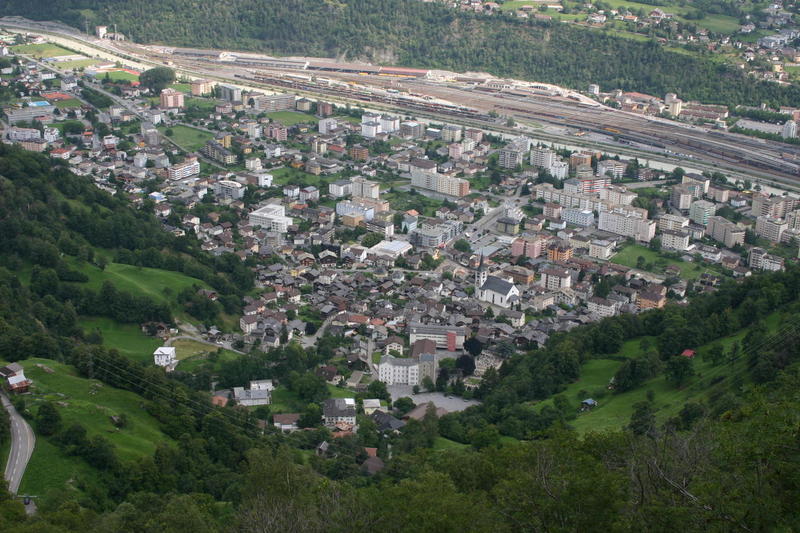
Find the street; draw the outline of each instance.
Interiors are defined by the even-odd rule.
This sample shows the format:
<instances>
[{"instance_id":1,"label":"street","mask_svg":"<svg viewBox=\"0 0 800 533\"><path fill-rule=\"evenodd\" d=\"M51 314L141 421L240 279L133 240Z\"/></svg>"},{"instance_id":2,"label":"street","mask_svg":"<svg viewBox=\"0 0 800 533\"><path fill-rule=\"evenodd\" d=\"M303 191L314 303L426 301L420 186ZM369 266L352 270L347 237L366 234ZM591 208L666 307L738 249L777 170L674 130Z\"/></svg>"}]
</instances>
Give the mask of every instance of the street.
<instances>
[{"instance_id":1,"label":"street","mask_svg":"<svg viewBox=\"0 0 800 533\"><path fill-rule=\"evenodd\" d=\"M34 449L35 441L35 436L30 426L16 410L5 394L0 394L0 398L4 407L8 411L10 418L10 425L12 442L4 477L8 482L9 491L14 494L17 493L28 462Z\"/></svg>"}]
</instances>

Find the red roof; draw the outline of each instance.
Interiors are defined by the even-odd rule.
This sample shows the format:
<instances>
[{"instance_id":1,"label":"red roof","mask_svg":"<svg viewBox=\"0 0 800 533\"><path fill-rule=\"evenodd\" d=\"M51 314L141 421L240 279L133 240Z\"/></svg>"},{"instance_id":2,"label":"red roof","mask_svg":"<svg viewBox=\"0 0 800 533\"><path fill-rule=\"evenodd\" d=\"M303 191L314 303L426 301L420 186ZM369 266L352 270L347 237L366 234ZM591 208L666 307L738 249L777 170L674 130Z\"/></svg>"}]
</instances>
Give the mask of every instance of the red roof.
<instances>
[{"instance_id":1,"label":"red roof","mask_svg":"<svg viewBox=\"0 0 800 533\"><path fill-rule=\"evenodd\" d=\"M687 349L680 354L682 357L693 358L696 354L695 350Z\"/></svg>"}]
</instances>

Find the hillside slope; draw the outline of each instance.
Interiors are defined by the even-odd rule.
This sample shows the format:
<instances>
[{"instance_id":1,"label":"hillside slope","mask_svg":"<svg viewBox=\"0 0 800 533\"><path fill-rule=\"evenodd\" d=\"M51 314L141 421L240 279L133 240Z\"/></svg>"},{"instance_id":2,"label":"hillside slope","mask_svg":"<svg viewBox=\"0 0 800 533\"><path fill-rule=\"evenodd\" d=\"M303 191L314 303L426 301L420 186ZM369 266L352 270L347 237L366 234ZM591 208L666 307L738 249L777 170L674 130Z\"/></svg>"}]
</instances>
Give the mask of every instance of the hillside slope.
<instances>
[{"instance_id":1,"label":"hillside slope","mask_svg":"<svg viewBox=\"0 0 800 533\"><path fill-rule=\"evenodd\" d=\"M282 55L305 55L354 58L419 67L488 71L498 75L540 80L583 89L590 83L599 83L603 89L621 88L660 95L672 91L687 99L731 103L760 103L764 101L787 104L800 100L798 87L786 88L750 80L742 73L705 59L667 51L654 42L642 42L564 24L495 17L489 18L455 11L438 4L407 0L349 0L345 2L298 0L289 3L272 0L241 0L223 3L210 0L173 0L155 3L148 0L8 0L0 6L0 15L20 15L39 20L59 20L80 28L87 24L117 24L120 31L140 42L160 42L176 45L260 50Z\"/></svg>"}]
</instances>

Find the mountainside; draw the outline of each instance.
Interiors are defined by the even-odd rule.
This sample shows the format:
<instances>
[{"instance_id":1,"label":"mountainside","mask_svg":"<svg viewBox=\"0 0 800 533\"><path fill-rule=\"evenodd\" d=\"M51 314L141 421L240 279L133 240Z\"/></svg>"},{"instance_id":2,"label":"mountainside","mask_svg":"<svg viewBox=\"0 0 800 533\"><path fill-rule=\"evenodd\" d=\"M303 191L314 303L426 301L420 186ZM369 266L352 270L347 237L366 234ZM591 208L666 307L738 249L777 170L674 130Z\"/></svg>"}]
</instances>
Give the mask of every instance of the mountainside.
<instances>
[{"instance_id":1,"label":"mountainside","mask_svg":"<svg viewBox=\"0 0 800 533\"><path fill-rule=\"evenodd\" d=\"M800 101L800 89L753 81L741 72L707 59L665 50L655 42L643 42L565 24L460 13L437 4L408 0L350 0L346 2L307 0L284 2L273 0L240 0L225 3L208 0L172 0L155 3L147 0L9 0L0 5L0 15L20 15L39 20L59 20L83 29L85 24L117 24L119 30L139 42L189 46L259 50L280 55L306 55L357 58L416 67L488 71L498 75L539 80L583 89L590 83L599 83L604 90L619 88L662 95L667 92L677 92L683 99L698 99L706 102L791 104Z\"/></svg>"}]
</instances>

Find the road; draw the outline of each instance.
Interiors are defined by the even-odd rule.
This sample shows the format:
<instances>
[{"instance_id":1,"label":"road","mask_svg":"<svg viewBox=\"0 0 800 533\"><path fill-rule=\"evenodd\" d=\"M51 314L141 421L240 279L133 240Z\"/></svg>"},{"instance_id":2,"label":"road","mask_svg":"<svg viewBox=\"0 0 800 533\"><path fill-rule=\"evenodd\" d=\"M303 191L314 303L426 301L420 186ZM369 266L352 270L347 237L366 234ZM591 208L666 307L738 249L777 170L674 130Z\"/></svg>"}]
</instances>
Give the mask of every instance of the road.
<instances>
[{"instance_id":1,"label":"road","mask_svg":"<svg viewBox=\"0 0 800 533\"><path fill-rule=\"evenodd\" d=\"M35 436L30 426L16 410L4 393L1 393L0 398L10 417L12 442L4 477L8 483L9 491L14 494L17 493L29 460L33 452L35 443Z\"/></svg>"}]
</instances>

